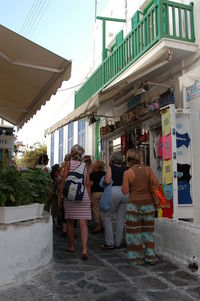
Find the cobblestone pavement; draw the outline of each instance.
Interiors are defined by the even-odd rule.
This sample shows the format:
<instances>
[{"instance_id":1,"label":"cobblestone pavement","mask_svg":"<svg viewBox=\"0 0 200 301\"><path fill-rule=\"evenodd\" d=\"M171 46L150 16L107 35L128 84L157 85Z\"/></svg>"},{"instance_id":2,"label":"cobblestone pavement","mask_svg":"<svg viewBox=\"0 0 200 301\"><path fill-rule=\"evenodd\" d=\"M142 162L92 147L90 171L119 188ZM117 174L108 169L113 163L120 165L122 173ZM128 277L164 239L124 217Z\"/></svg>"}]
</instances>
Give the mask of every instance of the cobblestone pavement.
<instances>
[{"instance_id":1,"label":"cobblestone pavement","mask_svg":"<svg viewBox=\"0 0 200 301\"><path fill-rule=\"evenodd\" d=\"M185 268L177 265L163 258L154 266L147 265L135 267L129 265L126 256L125 249L108 251L100 251L99 246L103 241L103 234L94 235L90 234L89 238L88 249L89 260L84 262L80 259L81 255L80 233L76 239L76 252L73 254L66 252L67 244L67 239L61 238L59 232L55 230L54 237L54 260L52 264L40 274L26 281L25 283L0 289L0 301L54 301L52 300L61 301L90 301L94 300L101 301L153 301L157 300L164 301L189 301L200 300L200 280L196 275Z\"/></svg>"}]
</instances>

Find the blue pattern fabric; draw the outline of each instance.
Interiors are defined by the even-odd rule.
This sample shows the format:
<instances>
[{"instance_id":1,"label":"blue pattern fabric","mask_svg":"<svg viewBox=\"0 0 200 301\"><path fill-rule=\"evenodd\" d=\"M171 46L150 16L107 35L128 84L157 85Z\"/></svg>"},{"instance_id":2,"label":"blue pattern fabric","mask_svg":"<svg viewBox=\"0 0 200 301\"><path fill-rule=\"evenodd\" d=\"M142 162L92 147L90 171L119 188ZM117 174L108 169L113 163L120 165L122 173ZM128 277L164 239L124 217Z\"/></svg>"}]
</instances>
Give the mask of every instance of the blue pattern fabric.
<instances>
[{"instance_id":1,"label":"blue pattern fabric","mask_svg":"<svg viewBox=\"0 0 200 301\"><path fill-rule=\"evenodd\" d=\"M131 264L142 264L145 262L154 262L156 259L154 248L154 229L155 209L154 205L138 205L131 203L127 203L126 222L126 239L128 258Z\"/></svg>"}]
</instances>

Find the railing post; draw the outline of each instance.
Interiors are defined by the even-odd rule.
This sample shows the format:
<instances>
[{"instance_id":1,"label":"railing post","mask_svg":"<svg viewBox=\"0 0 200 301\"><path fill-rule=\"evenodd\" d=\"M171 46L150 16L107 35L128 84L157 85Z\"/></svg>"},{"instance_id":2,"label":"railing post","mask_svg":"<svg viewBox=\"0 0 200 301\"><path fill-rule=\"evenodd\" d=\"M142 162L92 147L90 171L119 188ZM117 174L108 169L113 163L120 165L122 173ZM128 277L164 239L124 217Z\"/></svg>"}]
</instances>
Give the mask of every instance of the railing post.
<instances>
[{"instance_id":1,"label":"railing post","mask_svg":"<svg viewBox=\"0 0 200 301\"><path fill-rule=\"evenodd\" d=\"M158 34L159 40L161 40L164 34L164 25L163 20L164 16L163 11L163 0L157 0L158 6Z\"/></svg>"},{"instance_id":2,"label":"railing post","mask_svg":"<svg viewBox=\"0 0 200 301\"><path fill-rule=\"evenodd\" d=\"M194 27L194 16L193 11L194 3L192 2L190 3L191 11L191 16L190 20L191 24L191 36L192 42L195 42L195 38Z\"/></svg>"},{"instance_id":3,"label":"railing post","mask_svg":"<svg viewBox=\"0 0 200 301\"><path fill-rule=\"evenodd\" d=\"M102 29L103 29L102 42L102 62L106 59L107 55L106 46L106 22L107 21L103 20Z\"/></svg>"}]
</instances>

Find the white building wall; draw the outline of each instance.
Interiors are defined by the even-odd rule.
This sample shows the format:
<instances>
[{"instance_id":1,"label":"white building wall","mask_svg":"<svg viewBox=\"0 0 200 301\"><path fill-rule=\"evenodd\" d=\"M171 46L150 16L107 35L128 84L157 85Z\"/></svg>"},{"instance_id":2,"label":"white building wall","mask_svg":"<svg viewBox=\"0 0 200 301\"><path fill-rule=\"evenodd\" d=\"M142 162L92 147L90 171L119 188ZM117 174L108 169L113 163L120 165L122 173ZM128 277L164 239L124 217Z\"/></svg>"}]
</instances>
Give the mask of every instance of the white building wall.
<instances>
[{"instance_id":1,"label":"white building wall","mask_svg":"<svg viewBox=\"0 0 200 301\"><path fill-rule=\"evenodd\" d=\"M87 154L93 157L94 157L96 152L95 145L95 139L96 135L95 131L96 127L96 124L91 125L89 126L87 122L86 127L86 139L85 154Z\"/></svg>"},{"instance_id":2,"label":"white building wall","mask_svg":"<svg viewBox=\"0 0 200 301\"><path fill-rule=\"evenodd\" d=\"M52 220L50 216L46 216L40 219L23 222L13 223L8 225L2 224L0 226L0 272L0 286L7 284L24 277L29 273L29 276L34 275L36 270L46 266L52 261L53 253L53 243Z\"/></svg>"},{"instance_id":3,"label":"white building wall","mask_svg":"<svg viewBox=\"0 0 200 301\"><path fill-rule=\"evenodd\" d=\"M122 19L126 19L126 23L106 21L106 47L109 48L115 40L115 37L118 32L123 29L124 31L124 38L131 30L131 19L137 10L143 10L146 5L151 1L149 0L110 0L101 15L103 17L109 17ZM102 62L102 20L96 20L93 31L93 53L94 57L93 60L93 72ZM52 124L59 120L65 116L73 110L74 106L74 91L68 95L63 106L63 102L56 110L55 115L56 120ZM86 138L85 153L92 155L95 155L96 150L96 146L95 142L96 140L96 136L95 125L91 126L86 126ZM200 41L200 0L194 0L194 14L195 30L196 42ZM183 96L181 91L178 91L178 73L176 76L175 83L177 103L178 107L183 107ZM64 154L66 154L68 149L67 145L68 137L68 126L65 126L64 133ZM55 149L54 151L55 155L54 162L57 163L58 159L58 147L56 146L58 143L58 137L55 132ZM74 126L74 144L78 143L77 142L77 121ZM190 0L175 0L179 3L190 4ZM196 102L194 109L200 110L200 104ZM183 68L189 64L187 60L182 62ZM90 72L90 69L88 65L88 72Z\"/></svg>"}]
</instances>

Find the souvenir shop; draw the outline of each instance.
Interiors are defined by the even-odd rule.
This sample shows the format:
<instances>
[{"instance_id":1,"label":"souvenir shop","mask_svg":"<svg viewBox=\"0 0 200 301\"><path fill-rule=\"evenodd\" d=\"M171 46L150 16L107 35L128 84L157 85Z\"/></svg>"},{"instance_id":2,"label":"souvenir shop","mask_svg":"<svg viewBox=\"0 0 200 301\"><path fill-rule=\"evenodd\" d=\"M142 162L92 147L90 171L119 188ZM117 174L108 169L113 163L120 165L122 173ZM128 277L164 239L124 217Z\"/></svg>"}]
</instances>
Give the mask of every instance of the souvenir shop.
<instances>
[{"instance_id":1,"label":"souvenir shop","mask_svg":"<svg viewBox=\"0 0 200 301\"><path fill-rule=\"evenodd\" d=\"M159 181L162 185L168 201L168 207L158 212L160 217L189 219L192 216L185 211L187 210L178 209L179 205L192 205L191 190L191 160L190 156L191 142L191 133L189 133L189 121L186 117L188 112L179 111L175 109L175 91L171 88L161 88L155 87L152 94L148 90L134 97L127 105L128 110L120 116L120 120L114 123L110 120L105 124L100 127L101 147L100 151L102 159L108 164L110 154L114 151L121 151L125 160L127 150L131 148L136 148L140 150L142 154L142 160L145 165L150 165Z\"/></svg>"}]
</instances>

